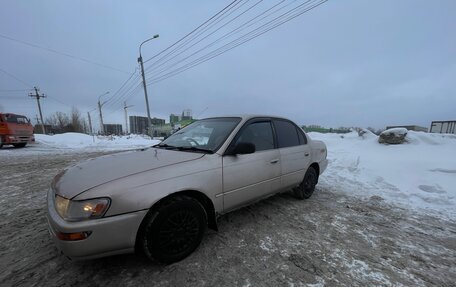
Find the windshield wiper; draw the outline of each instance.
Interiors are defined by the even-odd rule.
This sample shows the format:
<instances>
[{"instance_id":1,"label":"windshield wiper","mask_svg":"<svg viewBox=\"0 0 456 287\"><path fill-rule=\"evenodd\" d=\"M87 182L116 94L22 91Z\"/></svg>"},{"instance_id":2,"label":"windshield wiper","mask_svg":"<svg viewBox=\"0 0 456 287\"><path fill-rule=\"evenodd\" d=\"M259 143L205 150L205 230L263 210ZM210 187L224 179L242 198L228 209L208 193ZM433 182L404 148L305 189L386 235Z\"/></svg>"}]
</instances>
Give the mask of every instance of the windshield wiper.
<instances>
[{"instance_id":1,"label":"windshield wiper","mask_svg":"<svg viewBox=\"0 0 456 287\"><path fill-rule=\"evenodd\" d=\"M175 147L180 151L195 151L208 153L213 154L214 152L214 151L207 149L200 148L192 146L182 146L180 147Z\"/></svg>"},{"instance_id":2,"label":"windshield wiper","mask_svg":"<svg viewBox=\"0 0 456 287\"><path fill-rule=\"evenodd\" d=\"M178 147L171 145L160 143L161 144L157 144L152 147L164 148L168 148L177 149Z\"/></svg>"}]
</instances>

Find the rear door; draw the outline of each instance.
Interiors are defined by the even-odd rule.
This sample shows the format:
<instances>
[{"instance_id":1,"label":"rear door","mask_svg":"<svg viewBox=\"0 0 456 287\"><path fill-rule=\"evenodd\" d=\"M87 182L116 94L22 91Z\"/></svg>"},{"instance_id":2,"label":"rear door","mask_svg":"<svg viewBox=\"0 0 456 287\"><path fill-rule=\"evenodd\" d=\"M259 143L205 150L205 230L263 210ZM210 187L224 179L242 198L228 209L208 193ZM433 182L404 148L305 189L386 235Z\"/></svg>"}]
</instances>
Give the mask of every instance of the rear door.
<instances>
[{"instance_id":1,"label":"rear door","mask_svg":"<svg viewBox=\"0 0 456 287\"><path fill-rule=\"evenodd\" d=\"M300 128L288 120L280 119L274 119L273 122L275 131L277 136L277 140L281 161L281 185L282 189L292 188L298 185L303 179L307 168L310 164L310 148L307 142L307 140Z\"/></svg>"},{"instance_id":2,"label":"rear door","mask_svg":"<svg viewBox=\"0 0 456 287\"><path fill-rule=\"evenodd\" d=\"M266 196L280 188L281 184L280 179L280 155L275 143L271 120L268 119L248 121L238 133L231 144L234 145L239 142L246 142L253 143L256 148L255 152L251 154L235 155L225 155L223 158L223 182L224 210L227 211L231 210Z\"/></svg>"}]
</instances>

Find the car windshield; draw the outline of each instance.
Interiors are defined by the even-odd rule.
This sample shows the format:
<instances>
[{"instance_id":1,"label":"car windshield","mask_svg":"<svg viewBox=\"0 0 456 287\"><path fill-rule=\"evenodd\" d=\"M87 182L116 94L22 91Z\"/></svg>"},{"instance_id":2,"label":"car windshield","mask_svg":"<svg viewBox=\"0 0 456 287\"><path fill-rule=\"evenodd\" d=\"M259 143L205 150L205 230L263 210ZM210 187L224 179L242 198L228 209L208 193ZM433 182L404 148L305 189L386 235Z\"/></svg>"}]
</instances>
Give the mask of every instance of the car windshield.
<instances>
[{"instance_id":1,"label":"car windshield","mask_svg":"<svg viewBox=\"0 0 456 287\"><path fill-rule=\"evenodd\" d=\"M210 119L199 120L176 132L161 143L154 147L181 150L186 151L207 152L212 153L216 151L222 144L240 121L240 118L208 118Z\"/></svg>"},{"instance_id":2,"label":"car windshield","mask_svg":"<svg viewBox=\"0 0 456 287\"><path fill-rule=\"evenodd\" d=\"M9 114L5 115L6 122L11 123L21 124L25 124L29 123L28 119L26 117L12 114Z\"/></svg>"}]
</instances>

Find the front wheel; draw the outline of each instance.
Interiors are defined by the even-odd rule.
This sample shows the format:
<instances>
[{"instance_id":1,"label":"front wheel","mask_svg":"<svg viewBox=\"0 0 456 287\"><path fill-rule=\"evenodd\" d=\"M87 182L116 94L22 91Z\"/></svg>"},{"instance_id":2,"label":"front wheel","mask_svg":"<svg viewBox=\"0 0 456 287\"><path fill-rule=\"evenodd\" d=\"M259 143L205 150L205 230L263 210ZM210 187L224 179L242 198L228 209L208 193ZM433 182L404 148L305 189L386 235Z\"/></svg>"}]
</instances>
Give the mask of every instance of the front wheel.
<instances>
[{"instance_id":1,"label":"front wheel","mask_svg":"<svg viewBox=\"0 0 456 287\"><path fill-rule=\"evenodd\" d=\"M160 262L168 264L182 260L193 252L199 245L202 239L207 226L207 215L202 205L196 200L187 196L177 196L169 200L155 211L147 216L143 225L140 238L142 248L146 256L150 259L155 259Z\"/></svg>"},{"instance_id":2,"label":"front wheel","mask_svg":"<svg viewBox=\"0 0 456 287\"><path fill-rule=\"evenodd\" d=\"M318 176L316 171L313 167L309 167L305 175L303 180L299 186L293 189L293 194L299 199L306 199L310 198L314 191L318 180Z\"/></svg>"}]
</instances>

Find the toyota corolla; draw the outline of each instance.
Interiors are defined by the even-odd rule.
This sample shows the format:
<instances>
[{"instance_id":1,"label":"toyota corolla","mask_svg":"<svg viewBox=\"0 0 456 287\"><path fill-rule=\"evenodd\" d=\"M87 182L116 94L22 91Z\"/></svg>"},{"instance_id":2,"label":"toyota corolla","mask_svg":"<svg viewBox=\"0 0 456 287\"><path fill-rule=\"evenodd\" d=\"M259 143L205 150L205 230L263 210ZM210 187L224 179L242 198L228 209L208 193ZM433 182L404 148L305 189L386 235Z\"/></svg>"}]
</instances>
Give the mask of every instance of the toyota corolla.
<instances>
[{"instance_id":1,"label":"toyota corolla","mask_svg":"<svg viewBox=\"0 0 456 287\"><path fill-rule=\"evenodd\" d=\"M176 262L186 257L198 247L207 227L217 230L217 216L278 193L291 190L297 198L304 199L311 196L320 176L327 166L327 151L324 143L310 139L296 124L284 118L265 116L235 116L210 118L197 121L178 131L162 142L150 148L107 155L79 163L60 172L54 179L48 192L47 200L49 229L57 246L66 256L76 259L87 259L136 251L143 252L147 257L166 263Z\"/></svg>"}]
</instances>

